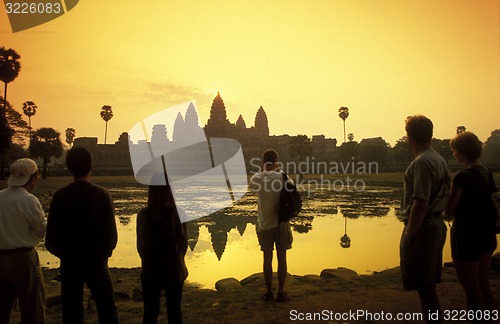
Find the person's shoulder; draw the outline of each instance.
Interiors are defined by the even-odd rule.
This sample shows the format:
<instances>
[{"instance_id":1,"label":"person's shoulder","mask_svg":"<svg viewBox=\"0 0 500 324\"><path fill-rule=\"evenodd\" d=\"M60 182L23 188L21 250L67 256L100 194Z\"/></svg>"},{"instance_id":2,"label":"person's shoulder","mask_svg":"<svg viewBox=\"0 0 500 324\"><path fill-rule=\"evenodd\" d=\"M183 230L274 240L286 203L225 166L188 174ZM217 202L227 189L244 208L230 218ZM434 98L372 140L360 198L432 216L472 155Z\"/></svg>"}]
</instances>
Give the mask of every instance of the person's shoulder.
<instances>
[{"instance_id":1,"label":"person's shoulder","mask_svg":"<svg viewBox=\"0 0 500 324\"><path fill-rule=\"evenodd\" d=\"M251 179L256 179L261 177L262 176L262 172L261 171L259 172L254 173L251 177Z\"/></svg>"},{"instance_id":2,"label":"person's shoulder","mask_svg":"<svg viewBox=\"0 0 500 324\"><path fill-rule=\"evenodd\" d=\"M142 207L139 211L137 215L139 217L143 217L148 214L150 213L150 208L146 206L147 207Z\"/></svg>"},{"instance_id":3,"label":"person's shoulder","mask_svg":"<svg viewBox=\"0 0 500 324\"><path fill-rule=\"evenodd\" d=\"M436 164L437 163L447 163L444 159L438 152L433 149L428 149L419 155L413 160L412 164L416 167L430 167Z\"/></svg>"},{"instance_id":4,"label":"person's shoulder","mask_svg":"<svg viewBox=\"0 0 500 324\"><path fill-rule=\"evenodd\" d=\"M250 179L251 182L258 182L266 178L266 173L267 175L268 171L261 171L252 175L252 177Z\"/></svg>"},{"instance_id":5,"label":"person's shoulder","mask_svg":"<svg viewBox=\"0 0 500 324\"><path fill-rule=\"evenodd\" d=\"M27 191L23 191L22 194L24 198L36 204L40 204L40 202L38 198L36 196L31 193Z\"/></svg>"},{"instance_id":6,"label":"person's shoulder","mask_svg":"<svg viewBox=\"0 0 500 324\"><path fill-rule=\"evenodd\" d=\"M106 196L110 197L110 195L108 189L102 186L89 181L87 184L89 188L89 190L93 190L94 192L99 193Z\"/></svg>"}]
</instances>

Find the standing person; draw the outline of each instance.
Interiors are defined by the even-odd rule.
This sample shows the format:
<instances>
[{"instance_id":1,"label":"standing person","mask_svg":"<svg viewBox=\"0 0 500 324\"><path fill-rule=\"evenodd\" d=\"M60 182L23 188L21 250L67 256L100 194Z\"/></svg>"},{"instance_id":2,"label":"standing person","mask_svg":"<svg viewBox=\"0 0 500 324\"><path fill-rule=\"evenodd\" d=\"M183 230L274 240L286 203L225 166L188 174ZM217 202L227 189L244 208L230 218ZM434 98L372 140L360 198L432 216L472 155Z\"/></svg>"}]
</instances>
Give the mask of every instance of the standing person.
<instances>
[{"instance_id":1,"label":"standing person","mask_svg":"<svg viewBox=\"0 0 500 324\"><path fill-rule=\"evenodd\" d=\"M186 225L181 223L179 215L183 211L176 207L170 185L155 186L151 185L148 190L148 201L147 206L139 211L137 218L137 249L140 255L142 264L141 277L144 307L143 323L157 323L161 291L165 289L168 323L182 323L181 301L183 285L188 273L184 259L188 247Z\"/></svg>"},{"instance_id":2,"label":"standing person","mask_svg":"<svg viewBox=\"0 0 500 324\"><path fill-rule=\"evenodd\" d=\"M433 134L433 124L429 118L419 115L409 117L406 122L406 130L409 145L416 157L406 170L404 184L404 198L402 202L402 214L405 224L400 245L400 263L404 290L417 290L424 316L431 314L439 314L441 310L439 301L436 291L436 283L440 282L442 267L442 252L446 237L446 227L442 217L442 213L446 207L449 194L450 180L447 163L431 146L431 141Z\"/></svg>"},{"instance_id":3,"label":"standing person","mask_svg":"<svg viewBox=\"0 0 500 324\"><path fill-rule=\"evenodd\" d=\"M278 263L278 289L276 301L283 302L289 299L288 295L284 292L284 288L287 274L287 262L286 255L288 249L291 249L293 238L291 228L289 222L285 222L279 223L278 216L280 193L283 186L283 175L279 168L278 159L278 155L275 150L269 149L264 152L262 160L261 172L254 174L250 180L250 190L258 194L258 215L257 234L259 243L263 252L263 271L267 291L263 296L264 301L269 301L274 300L272 285L272 277L273 275L272 264L274 245L276 245L276 251Z\"/></svg>"},{"instance_id":4,"label":"standing person","mask_svg":"<svg viewBox=\"0 0 500 324\"><path fill-rule=\"evenodd\" d=\"M449 142L457 162L464 166L464 170L458 171L453 180L450 198L446 211L447 215L454 217L451 233L451 245L452 257L458 278L466 294L467 306L469 310L490 310L494 309L492 294L489 281L489 276L492 253L496 250L497 243L495 231L496 221L496 212L493 207L491 195L496 188L491 172L481 164L479 159L482 149L482 144L474 133L464 132L459 134Z\"/></svg>"},{"instance_id":5,"label":"standing person","mask_svg":"<svg viewBox=\"0 0 500 324\"><path fill-rule=\"evenodd\" d=\"M8 188L0 191L0 323L8 323L11 311L16 298L18 298L21 315L21 323L45 323L45 294L43 278L37 253L34 248L44 236L46 227L45 214L38 199L30 193L34 190L38 177L38 169L36 164L32 159L24 158L15 161L10 167L10 176L7 182Z\"/></svg>"},{"instance_id":6,"label":"standing person","mask_svg":"<svg viewBox=\"0 0 500 324\"><path fill-rule=\"evenodd\" d=\"M114 300L114 293L108 266L108 260L117 243L117 232L112 201L107 190L90 182L90 175L92 167L92 161L91 154L84 147L75 147L68 151L66 157L66 163L70 173L74 176L74 181L56 192L51 202L47 224L46 247L51 253L60 258L62 310L63 323L83 323L83 287L85 282L96 302L99 323L119 323L118 316Z\"/></svg>"}]
</instances>

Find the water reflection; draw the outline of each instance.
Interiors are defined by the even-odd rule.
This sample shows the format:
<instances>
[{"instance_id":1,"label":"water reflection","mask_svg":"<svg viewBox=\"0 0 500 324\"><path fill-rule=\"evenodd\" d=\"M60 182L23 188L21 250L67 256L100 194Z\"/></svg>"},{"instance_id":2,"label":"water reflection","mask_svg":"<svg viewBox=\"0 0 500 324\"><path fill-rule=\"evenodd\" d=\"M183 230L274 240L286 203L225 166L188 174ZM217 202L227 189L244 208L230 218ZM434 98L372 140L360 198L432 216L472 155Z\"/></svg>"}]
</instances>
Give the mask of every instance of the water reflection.
<instances>
[{"instance_id":1,"label":"water reflection","mask_svg":"<svg viewBox=\"0 0 500 324\"><path fill-rule=\"evenodd\" d=\"M401 188L381 187L366 187L365 192L335 192L331 190L321 190L311 191L309 195L303 195L303 209L299 217L290 221L295 235L292 250L287 254L290 272L298 275L317 274L324 268L348 267L360 273L382 270L399 264L399 240L403 225L396 217L396 210L400 205ZM240 279L257 272L261 272L262 256L255 232L257 220L257 197L248 193L236 204L211 215L187 223L189 250L185 258L190 272L189 280L211 286L219 279L226 277L233 277ZM146 205L147 187L138 185L125 188L109 188L115 203L119 236L118 244L108 264L113 267L140 267L140 259L136 251L135 221L137 212ZM40 246L40 258L44 266L58 267L58 260ZM451 260L448 242L444 251L445 262Z\"/></svg>"},{"instance_id":2,"label":"water reflection","mask_svg":"<svg viewBox=\"0 0 500 324\"><path fill-rule=\"evenodd\" d=\"M344 248L349 248L351 245L351 240L349 236L347 234L347 218L344 214L344 234L340 239L340 246Z\"/></svg>"},{"instance_id":3,"label":"water reflection","mask_svg":"<svg viewBox=\"0 0 500 324\"><path fill-rule=\"evenodd\" d=\"M306 234L313 230L313 220L318 217L324 217L341 214L344 219L344 233L340 240L340 245L344 248L349 248L351 244L351 239L347 232L347 225L348 219L355 219L361 217L382 217L387 216L391 208L399 207L400 188L378 187L366 187L363 192L351 191L335 192L331 190L323 190L317 187L311 188L305 186L303 193L303 208L300 216L291 221L291 226L294 231L300 234ZM208 216L191 221L187 223L189 249L193 252L197 249L197 245L200 238L200 228L206 228L210 237L211 249L218 261L222 259L228 243L228 234L235 229L242 238L249 225L255 226L257 222L257 196L247 193L240 201L230 207L221 210ZM145 186L114 188L109 189L115 201L115 207L120 223L125 226L130 224L130 214L136 214L146 203L147 190ZM198 188L203 191L210 188ZM206 201L207 206L212 202Z\"/></svg>"},{"instance_id":4,"label":"water reflection","mask_svg":"<svg viewBox=\"0 0 500 324\"><path fill-rule=\"evenodd\" d=\"M233 211L224 209L207 217L201 218L187 223L188 239L188 244L191 250L194 251L198 242L200 233L200 227L206 227L210 235L212 248L219 261L221 259L226 247L228 240L228 233L235 228L240 235L243 236L247 227L247 224L255 225L258 219L252 215L238 215Z\"/></svg>"}]
</instances>

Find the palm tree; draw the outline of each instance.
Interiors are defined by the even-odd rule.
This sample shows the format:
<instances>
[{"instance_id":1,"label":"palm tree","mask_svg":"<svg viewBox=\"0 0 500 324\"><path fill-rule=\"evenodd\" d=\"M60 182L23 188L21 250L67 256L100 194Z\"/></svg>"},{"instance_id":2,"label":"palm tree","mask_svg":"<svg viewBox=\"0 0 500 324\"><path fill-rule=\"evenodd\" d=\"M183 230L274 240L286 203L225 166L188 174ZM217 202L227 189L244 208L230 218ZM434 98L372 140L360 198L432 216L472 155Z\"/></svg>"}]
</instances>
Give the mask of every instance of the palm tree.
<instances>
[{"instance_id":1,"label":"palm tree","mask_svg":"<svg viewBox=\"0 0 500 324\"><path fill-rule=\"evenodd\" d=\"M347 136L348 139L351 143L354 139L354 134L353 133L349 133Z\"/></svg>"},{"instance_id":2,"label":"palm tree","mask_svg":"<svg viewBox=\"0 0 500 324\"><path fill-rule=\"evenodd\" d=\"M340 108L339 109L339 117L343 120L344 132L344 144L346 141L346 136L345 125L345 121L349 115L349 109L346 107L342 107Z\"/></svg>"},{"instance_id":3,"label":"palm tree","mask_svg":"<svg viewBox=\"0 0 500 324\"><path fill-rule=\"evenodd\" d=\"M65 132L66 137L66 141L71 147L71 145L73 142L74 138L76 134L76 132L74 128L67 128Z\"/></svg>"},{"instance_id":4,"label":"palm tree","mask_svg":"<svg viewBox=\"0 0 500 324\"><path fill-rule=\"evenodd\" d=\"M464 126L458 126L456 132L457 135L466 131L466 127Z\"/></svg>"},{"instance_id":5,"label":"palm tree","mask_svg":"<svg viewBox=\"0 0 500 324\"><path fill-rule=\"evenodd\" d=\"M47 166L52 156L59 157L61 156L63 151L63 147L59 137L61 134L52 128L40 128L33 133L32 141L29 147L29 151L32 157L37 158L41 157L43 160L43 164L42 177L44 180L47 176Z\"/></svg>"},{"instance_id":6,"label":"palm tree","mask_svg":"<svg viewBox=\"0 0 500 324\"><path fill-rule=\"evenodd\" d=\"M20 55L12 49L7 49L4 47L0 47L0 80L5 83L4 94L3 117L5 118L6 113L7 91L7 85L15 79L16 79L19 74L21 67L19 60L20 59Z\"/></svg>"},{"instance_id":7,"label":"palm tree","mask_svg":"<svg viewBox=\"0 0 500 324\"><path fill-rule=\"evenodd\" d=\"M100 114L101 118L105 121L106 124L105 129L105 140L104 144L106 144L107 136L107 124L109 120L113 117L112 107L108 105L106 105L102 107Z\"/></svg>"},{"instance_id":8,"label":"palm tree","mask_svg":"<svg viewBox=\"0 0 500 324\"><path fill-rule=\"evenodd\" d=\"M25 101L27 102L23 103L23 112L29 119L29 139L31 143L31 128L32 130L31 123L31 117L35 115L36 113L37 108L36 104L32 101Z\"/></svg>"}]
</instances>

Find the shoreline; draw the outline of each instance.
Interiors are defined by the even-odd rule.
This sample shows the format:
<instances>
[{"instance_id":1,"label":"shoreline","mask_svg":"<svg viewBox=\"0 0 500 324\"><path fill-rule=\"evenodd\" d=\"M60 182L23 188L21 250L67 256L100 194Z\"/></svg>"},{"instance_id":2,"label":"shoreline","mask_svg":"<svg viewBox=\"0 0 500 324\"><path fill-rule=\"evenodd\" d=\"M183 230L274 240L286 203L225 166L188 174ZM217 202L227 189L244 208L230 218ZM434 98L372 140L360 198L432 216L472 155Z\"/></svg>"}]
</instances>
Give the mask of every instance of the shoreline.
<instances>
[{"instance_id":1,"label":"shoreline","mask_svg":"<svg viewBox=\"0 0 500 324\"><path fill-rule=\"evenodd\" d=\"M420 305L416 291L403 291L399 267L389 269L371 274L359 274L349 269L340 267L336 269L324 269L320 274L299 276L288 274L285 291L290 295L290 300L284 303L272 302L265 302L260 298L265 291L264 281L262 273L256 273L239 281L233 278L225 278L216 282L216 289L207 289L198 284L187 281L184 288L182 304L184 323L286 323L315 314L325 316L319 320L328 323L343 323L334 318L340 314L364 314L364 317L352 318L346 322L362 323L375 321L365 316L372 315L420 314ZM139 268L110 268L114 286L115 296L121 323L141 323L143 306L140 291ZM442 281L437 289L443 310L466 310L465 295L453 269L448 262L443 269ZM61 323L60 284L56 279L58 269L43 268L47 298L47 323ZM500 300L500 254L496 254L490 277L493 294L498 308ZM84 294L85 322L92 323L98 321L94 302L89 299L89 291L85 287ZM162 297L159 322L165 322L164 296ZM19 317L19 311L14 311L11 317L15 322ZM275 288L278 282L274 273L273 283ZM392 321L376 320L377 323Z\"/></svg>"}]
</instances>

